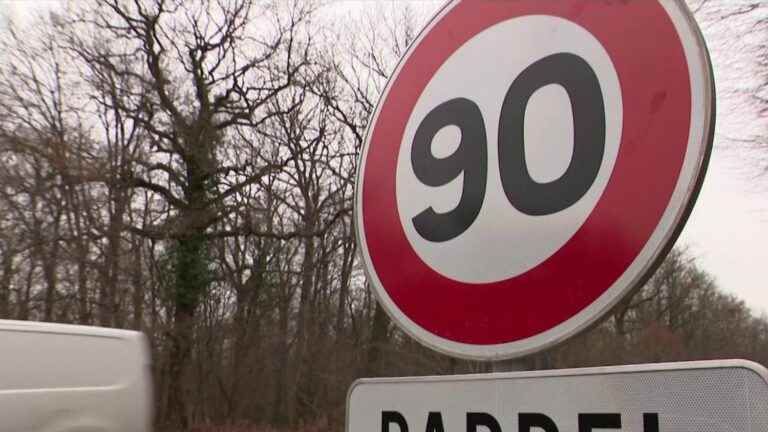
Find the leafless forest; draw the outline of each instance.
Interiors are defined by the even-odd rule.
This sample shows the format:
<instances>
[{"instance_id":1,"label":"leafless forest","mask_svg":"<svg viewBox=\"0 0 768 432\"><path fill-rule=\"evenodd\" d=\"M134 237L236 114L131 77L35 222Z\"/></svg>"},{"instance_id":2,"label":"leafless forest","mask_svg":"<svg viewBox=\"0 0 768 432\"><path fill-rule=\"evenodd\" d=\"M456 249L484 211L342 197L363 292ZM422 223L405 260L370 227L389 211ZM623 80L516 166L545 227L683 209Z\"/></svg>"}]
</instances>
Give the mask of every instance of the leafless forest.
<instances>
[{"instance_id":1,"label":"leafless forest","mask_svg":"<svg viewBox=\"0 0 768 432\"><path fill-rule=\"evenodd\" d=\"M0 33L0 318L62 322L136 329L147 333L152 345L156 388L156 420L160 430L186 430L220 425L341 430L347 388L354 379L365 376L484 372L489 365L450 359L421 347L395 328L369 292L357 253L351 218L355 165L369 116L396 60L416 34L422 19L406 8L358 19L339 13L334 5L306 2L253 2L246 0L198 2L163 0L127 2L104 0L75 2L24 27L10 23ZM608 320L565 346L527 359L530 367L544 368L728 357L749 358L768 365L768 318L754 316L743 302L723 292L685 249L675 249L647 285L618 307Z\"/></svg>"}]
</instances>

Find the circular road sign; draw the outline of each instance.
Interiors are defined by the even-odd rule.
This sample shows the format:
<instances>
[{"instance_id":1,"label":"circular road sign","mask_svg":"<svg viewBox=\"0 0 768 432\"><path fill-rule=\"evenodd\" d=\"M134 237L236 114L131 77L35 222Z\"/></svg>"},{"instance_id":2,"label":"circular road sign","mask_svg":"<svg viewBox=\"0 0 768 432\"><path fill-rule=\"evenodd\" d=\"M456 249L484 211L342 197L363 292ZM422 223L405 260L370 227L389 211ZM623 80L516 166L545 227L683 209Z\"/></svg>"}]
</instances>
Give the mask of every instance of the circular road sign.
<instances>
[{"instance_id":1,"label":"circular road sign","mask_svg":"<svg viewBox=\"0 0 768 432\"><path fill-rule=\"evenodd\" d=\"M705 42L683 0L606 1L583 0L451 1L436 14L405 54L388 83L370 123L358 171L355 214L358 239L370 281L383 307L411 336L434 349L459 357L488 360L518 357L550 347L594 323L630 292L642 285L671 247L689 214L702 181L712 141L714 124L714 85Z\"/></svg>"}]
</instances>

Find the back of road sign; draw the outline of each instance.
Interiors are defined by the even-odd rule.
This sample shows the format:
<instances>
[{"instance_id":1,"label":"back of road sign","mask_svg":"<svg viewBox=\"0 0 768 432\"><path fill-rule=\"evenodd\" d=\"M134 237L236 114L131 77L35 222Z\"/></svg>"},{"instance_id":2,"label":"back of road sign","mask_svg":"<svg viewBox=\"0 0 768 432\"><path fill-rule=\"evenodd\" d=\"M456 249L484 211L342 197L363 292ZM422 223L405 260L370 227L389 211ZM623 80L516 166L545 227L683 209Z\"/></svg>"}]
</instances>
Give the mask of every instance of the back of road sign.
<instances>
[{"instance_id":1,"label":"back of road sign","mask_svg":"<svg viewBox=\"0 0 768 432\"><path fill-rule=\"evenodd\" d=\"M367 379L357 381L350 390L347 405L347 432L593 432L622 431L631 432L768 432L768 371L753 362L731 360L548 371L464 376Z\"/></svg>"}]
</instances>

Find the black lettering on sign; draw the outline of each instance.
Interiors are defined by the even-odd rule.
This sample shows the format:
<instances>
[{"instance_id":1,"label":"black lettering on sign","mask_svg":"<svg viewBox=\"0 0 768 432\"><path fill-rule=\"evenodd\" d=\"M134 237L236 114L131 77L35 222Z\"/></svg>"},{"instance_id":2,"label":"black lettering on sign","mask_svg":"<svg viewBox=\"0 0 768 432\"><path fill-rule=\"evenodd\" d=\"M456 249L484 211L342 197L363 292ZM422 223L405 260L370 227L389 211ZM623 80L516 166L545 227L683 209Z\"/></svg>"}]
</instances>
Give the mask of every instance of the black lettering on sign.
<instances>
[{"instance_id":1,"label":"black lettering on sign","mask_svg":"<svg viewBox=\"0 0 768 432\"><path fill-rule=\"evenodd\" d=\"M452 210L446 213L437 213L431 206L412 219L416 231L428 241L441 242L455 238L471 226L481 209L485 194L487 175L487 142L483 117L477 105L468 99L456 98L441 104L431 111L420 124L415 135L411 155L411 161L415 176L426 185L434 187L445 185L463 174L463 186L459 204ZM449 156L444 158L436 158L432 152L432 141L436 134L445 127L451 125L457 126L462 133L458 148Z\"/></svg>"},{"instance_id":2,"label":"black lettering on sign","mask_svg":"<svg viewBox=\"0 0 768 432\"><path fill-rule=\"evenodd\" d=\"M659 421L659 415L656 413L644 413L643 416L643 432L660 432Z\"/></svg>"},{"instance_id":3,"label":"black lettering on sign","mask_svg":"<svg viewBox=\"0 0 768 432\"><path fill-rule=\"evenodd\" d=\"M396 411L382 411L381 418L381 432L390 432L390 425L395 424L399 427L400 431L398 432L408 432L408 426L406 421L402 414Z\"/></svg>"},{"instance_id":4,"label":"black lettering on sign","mask_svg":"<svg viewBox=\"0 0 768 432\"><path fill-rule=\"evenodd\" d=\"M466 422L466 432L478 432L478 427L483 426L490 432L502 432L500 425L494 417L490 414L478 412L467 413Z\"/></svg>"},{"instance_id":5,"label":"black lettering on sign","mask_svg":"<svg viewBox=\"0 0 768 432\"><path fill-rule=\"evenodd\" d=\"M591 66L578 55L567 53L557 53L541 59L524 70L511 84L504 98L498 125L498 147L500 176L505 194L511 205L527 215L540 216L556 213L570 207L584 196L596 179L605 151L606 122L603 95L599 80ZM460 235L472 225L480 212L485 197L487 178L487 140L483 115L475 102L465 98L455 98L439 105L427 114L418 127L414 137L411 154L411 164L418 180L431 187L443 186L463 174L463 187L459 203L454 209L445 213L437 213L431 206L412 218L415 229L424 239L435 242L448 241ZM532 179L525 157L525 117L530 98L538 89L551 84L561 85L570 98L574 129L572 158L564 174L553 182L539 183ZM432 152L432 140L440 130L449 125L457 126L462 133L458 149L448 157L438 159Z\"/></svg>"},{"instance_id":6,"label":"black lettering on sign","mask_svg":"<svg viewBox=\"0 0 768 432\"><path fill-rule=\"evenodd\" d=\"M579 432L591 432L595 429L621 429L621 414L605 413L591 413L589 414L579 414L578 417Z\"/></svg>"},{"instance_id":7,"label":"black lettering on sign","mask_svg":"<svg viewBox=\"0 0 768 432\"><path fill-rule=\"evenodd\" d=\"M440 412L430 412L427 419L426 432L445 432L443 422L442 416Z\"/></svg>"},{"instance_id":8,"label":"black lettering on sign","mask_svg":"<svg viewBox=\"0 0 768 432\"><path fill-rule=\"evenodd\" d=\"M559 432L557 426L550 417L540 413L520 413L518 417L518 422L519 426L518 428L519 432L533 432L534 428L537 428L543 432Z\"/></svg>"}]
</instances>

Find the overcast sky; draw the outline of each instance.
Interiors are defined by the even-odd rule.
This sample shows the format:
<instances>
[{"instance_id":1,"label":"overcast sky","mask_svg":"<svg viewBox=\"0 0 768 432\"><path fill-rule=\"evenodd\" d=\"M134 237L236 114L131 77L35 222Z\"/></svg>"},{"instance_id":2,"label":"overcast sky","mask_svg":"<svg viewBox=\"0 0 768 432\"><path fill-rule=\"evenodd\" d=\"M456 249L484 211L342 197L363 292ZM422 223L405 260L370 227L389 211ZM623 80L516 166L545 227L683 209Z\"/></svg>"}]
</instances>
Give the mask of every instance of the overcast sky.
<instances>
[{"instance_id":1,"label":"overcast sky","mask_svg":"<svg viewBox=\"0 0 768 432\"><path fill-rule=\"evenodd\" d=\"M768 313L768 284L766 280L766 266L768 262L768 175L762 175L765 166L760 167L757 156L744 141L756 135L768 136L768 116L760 117L752 101L756 77L765 77L766 70L761 70L757 60L758 45L768 43L768 33L753 31L757 19L768 17L768 6L749 14L727 20L719 20L706 16L700 17L701 26L711 52L717 89L717 119L714 149L702 192L679 242L690 246L702 267L715 276L721 288L742 298L758 313ZM718 0L711 2L735 8L740 0Z\"/></svg>"},{"instance_id":2,"label":"overcast sky","mask_svg":"<svg viewBox=\"0 0 768 432\"><path fill-rule=\"evenodd\" d=\"M757 313L768 313L768 284L765 279L768 265L768 175L763 175L756 156L743 141L757 134L768 135L768 116L760 117L750 99L758 76L767 72L759 69L756 53L759 45L768 43L768 34L754 31L753 26L758 19L768 17L768 5L744 16L722 20L715 18L717 9L733 10L747 0L710 0L707 8L698 17L712 56L717 88L717 118L715 144L708 172L698 202L678 243L688 245L700 266L714 276L722 289L741 298ZM22 20L32 12L54 7L57 2L50 0L0 0L0 11ZM417 0L411 3L427 16L439 7L441 2ZM354 11L365 9L373 2L346 0L336 5ZM402 0L398 5L410 3Z\"/></svg>"}]
</instances>

